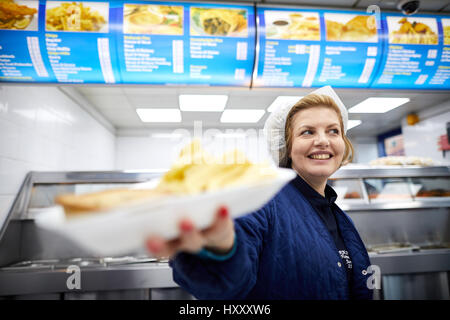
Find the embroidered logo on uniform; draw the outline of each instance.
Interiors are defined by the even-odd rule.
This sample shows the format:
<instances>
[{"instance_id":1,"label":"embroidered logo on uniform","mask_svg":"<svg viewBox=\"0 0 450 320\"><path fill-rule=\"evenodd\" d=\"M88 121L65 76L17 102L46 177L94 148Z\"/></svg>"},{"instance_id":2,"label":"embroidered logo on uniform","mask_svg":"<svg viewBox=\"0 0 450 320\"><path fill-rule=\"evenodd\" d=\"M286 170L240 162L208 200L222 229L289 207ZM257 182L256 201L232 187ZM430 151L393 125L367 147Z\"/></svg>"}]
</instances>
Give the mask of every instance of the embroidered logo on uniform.
<instances>
[{"instance_id":1,"label":"embroidered logo on uniform","mask_svg":"<svg viewBox=\"0 0 450 320\"><path fill-rule=\"evenodd\" d=\"M352 267L352 262L349 256L348 251L344 250L339 250L339 253L342 260L345 261L346 264L349 269L353 268Z\"/></svg>"}]
</instances>

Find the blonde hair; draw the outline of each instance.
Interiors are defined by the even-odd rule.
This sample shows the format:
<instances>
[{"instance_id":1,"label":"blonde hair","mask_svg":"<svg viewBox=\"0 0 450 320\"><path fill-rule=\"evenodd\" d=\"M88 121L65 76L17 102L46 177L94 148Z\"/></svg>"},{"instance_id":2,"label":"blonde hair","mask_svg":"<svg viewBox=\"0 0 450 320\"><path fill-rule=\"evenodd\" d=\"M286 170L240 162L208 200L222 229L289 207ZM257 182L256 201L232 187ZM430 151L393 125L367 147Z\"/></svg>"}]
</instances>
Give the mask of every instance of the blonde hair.
<instances>
[{"instance_id":1,"label":"blonde hair","mask_svg":"<svg viewBox=\"0 0 450 320\"><path fill-rule=\"evenodd\" d=\"M292 107L287 116L285 124L285 134L286 148L280 155L280 160L279 162L281 167L290 168L292 164L290 156L292 145L292 132L293 118L298 112L315 107L325 107L333 110L337 113L340 125L341 133L345 145L345 149L343 159L341 163L341 166L353 161L354 155L354 148L351 142L344 133L344 127L341 113L339 108L333 99L327 95L313 94L309 94L300 100Z\"/></svg>"}]
</instances>

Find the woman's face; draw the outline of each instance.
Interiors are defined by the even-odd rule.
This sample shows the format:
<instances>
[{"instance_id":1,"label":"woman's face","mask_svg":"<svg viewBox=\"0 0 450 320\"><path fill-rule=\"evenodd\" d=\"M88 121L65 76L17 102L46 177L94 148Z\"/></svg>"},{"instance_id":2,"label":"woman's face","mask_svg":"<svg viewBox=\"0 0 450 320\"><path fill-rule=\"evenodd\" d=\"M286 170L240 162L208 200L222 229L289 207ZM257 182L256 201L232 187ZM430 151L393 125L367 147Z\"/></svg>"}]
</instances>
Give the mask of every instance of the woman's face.
<instances>
[{"instance_id":1,"label":"woman's face","mask_svg":"<svg viewBox=\"0 0 450 320\"><path fill-rule=\"evenodd\" d=\"M332 109L321 106L304 109L296 113L293 118L292 133L292 146L290 154L292 161L292 168L305 179L310 182L317 183L323 183L339 168L342 162L345 149L345 144L342 135L340 123L337 113Z\"/></svg>"}]
</instances>

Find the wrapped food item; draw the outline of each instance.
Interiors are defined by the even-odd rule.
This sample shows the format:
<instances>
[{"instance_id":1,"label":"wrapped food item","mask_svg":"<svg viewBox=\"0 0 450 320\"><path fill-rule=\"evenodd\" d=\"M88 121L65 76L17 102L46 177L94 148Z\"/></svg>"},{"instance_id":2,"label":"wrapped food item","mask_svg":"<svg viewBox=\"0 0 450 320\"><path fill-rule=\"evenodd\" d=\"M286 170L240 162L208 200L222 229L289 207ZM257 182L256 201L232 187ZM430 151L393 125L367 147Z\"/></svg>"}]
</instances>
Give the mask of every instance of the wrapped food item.
<instances>
[{"instance_id":1,"label":"wrapped food item","mask_svg":"<svg viewBox=\"0 0 450 320\"><path fill-rule=\"evenodd\" d=\"M245 10L227 9L199 8L192 8L191 11L193 24L202 30L199 35L198 30L191 29L191 34L198 35L230 36L246 36L247 32L247 19Z\"/></svg>"},{"instance_id":2,"label":"wrapped food item","mask_svg":"<svg viewBox=\"0 0 450 320\"><path fill-rule=\"evenodd\" d=\"M379 166L402 165L410 165L427 166L431 166L435 165L434 161L430 158L419 157L415 156L386 156L388 157L383 157L370 161L369 164L373 166Z\"/></svg>"}]
</instances>

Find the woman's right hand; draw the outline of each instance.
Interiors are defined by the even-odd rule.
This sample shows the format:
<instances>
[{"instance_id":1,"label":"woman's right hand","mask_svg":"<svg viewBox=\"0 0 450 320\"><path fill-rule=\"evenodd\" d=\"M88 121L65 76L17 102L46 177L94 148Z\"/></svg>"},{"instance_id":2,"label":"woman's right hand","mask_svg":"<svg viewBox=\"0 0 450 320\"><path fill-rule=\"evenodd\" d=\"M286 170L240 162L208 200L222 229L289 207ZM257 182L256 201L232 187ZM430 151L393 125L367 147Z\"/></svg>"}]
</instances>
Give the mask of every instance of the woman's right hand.
<instances>
[{"instance_id":1,"label":"woman's right hand","mask_svg":"<svg viewBox=\"0 0 450 320\"><path fill-rule=\"evenodd\" d=\"M225 254L231 250L233 246L235 238L234 223L230 216L227 208L224 206L218 209L213 224L209 227L202 230L198 230L190 219L182 219L179 223L180 236L173 240L168 241L157 235L150 235L146 243L148 249L156 258L169 258L182 251L190 253L196 253L205 248L217 254Z\"/></svg>"}]
</instances>

